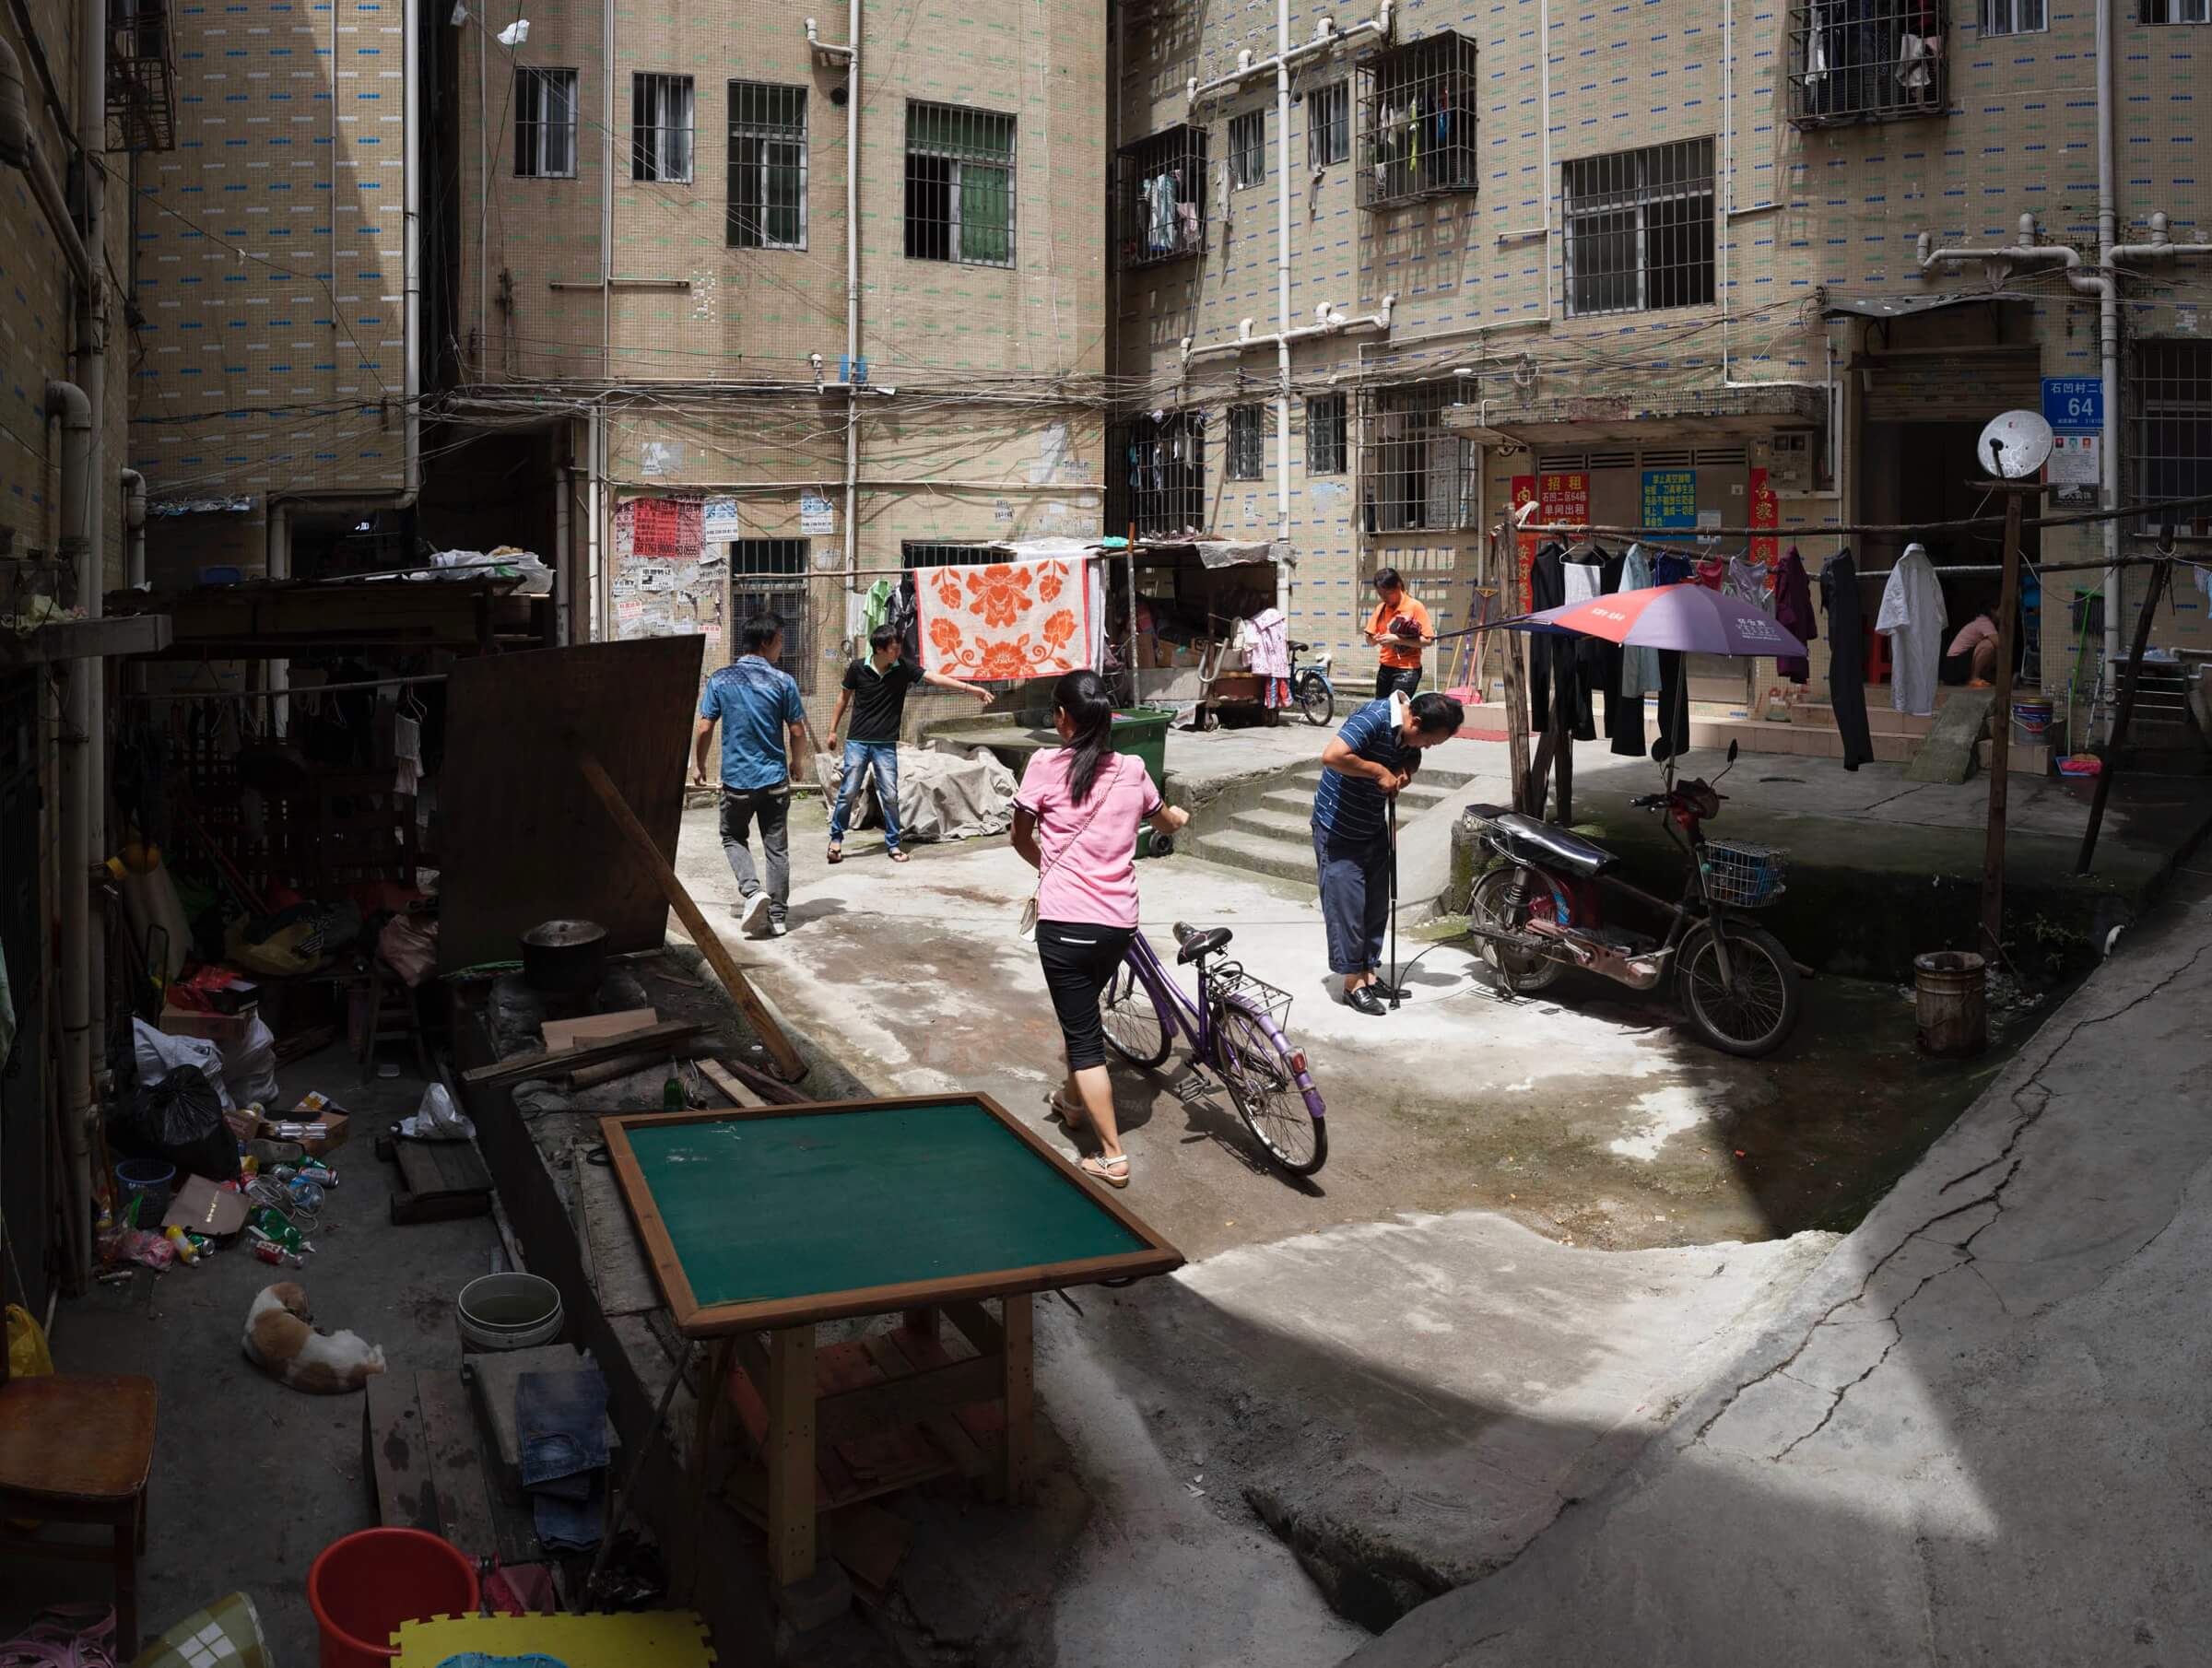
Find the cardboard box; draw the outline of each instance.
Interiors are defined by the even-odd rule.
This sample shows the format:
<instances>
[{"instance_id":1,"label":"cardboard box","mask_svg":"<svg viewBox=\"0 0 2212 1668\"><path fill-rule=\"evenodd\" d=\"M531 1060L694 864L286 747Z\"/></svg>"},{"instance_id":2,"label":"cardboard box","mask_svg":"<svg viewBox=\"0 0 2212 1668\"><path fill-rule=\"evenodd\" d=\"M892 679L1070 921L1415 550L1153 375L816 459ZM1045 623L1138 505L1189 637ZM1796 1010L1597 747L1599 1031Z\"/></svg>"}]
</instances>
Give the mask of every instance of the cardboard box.
<instances>
[{"instance_id":1,"label":"cardboard box","mask_svg":"<svg viewBox=\"0 0 2212 1668\"><path fill-rule=\"evenodd\" d=\"M225 1190L207 1178L194 1175L186 1178L173 1198L162 1223L218 1239L237 1234L245 1225L249 1212L248 1202L241 1192Z\"/></svg>"},{"instance_id":2,"label":"cardboard box","mask_svg":"<svg viewBox=\"0 0 2212 1668\"><path fill-rule=\"evenodd\" d=\"M328 1098L319 1093L309 1093L281 1120L263 1119L258 1133L262 1137L298 1142L309 1156L323 1157L345 1144L349 1134L349 1117ZM322 1125L321 1134L309 1134L300 1126Z\"/></svg>"},{"instance_id":3,"label":"cardboard box","mask_svg":"<svg viewBox=\"0 0 2212 1668\"><path fill-rule=\"evenodd\" d=\"M165 1004L159 1018L159 1029L166 1034L205 1040L222 1045L241 1040L256 1016L257 1008L250 1004L236 1013L227 1014L197 1009L182 1008Z\"/></svg>"}]
</instances>

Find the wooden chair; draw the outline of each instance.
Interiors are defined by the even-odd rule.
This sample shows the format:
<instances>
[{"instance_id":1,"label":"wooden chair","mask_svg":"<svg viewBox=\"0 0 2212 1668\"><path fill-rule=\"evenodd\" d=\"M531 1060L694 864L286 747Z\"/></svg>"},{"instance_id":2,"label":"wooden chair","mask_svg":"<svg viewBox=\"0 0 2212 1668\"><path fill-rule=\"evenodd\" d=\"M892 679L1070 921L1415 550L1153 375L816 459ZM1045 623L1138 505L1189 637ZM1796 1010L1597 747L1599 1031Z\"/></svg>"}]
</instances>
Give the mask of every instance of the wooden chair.
<instances>
[{"instance_id":1,"label":"wooden chair","mask_svg":"<svg viewBox=\"0 0 2212 1668\"><path fill-rule=\"evenodd\" d=\"M366 1025L359 1052L363 1082L375 1076L377 1044L401 1040L411 1044L418 1071L426 1080L436 1081L436 1074L429 1058L414 993L398 971L380 955L372 958L367 999Z\"/></svg>"},{"instance_id":2,"label":"wooden chair","mask_svg":"<svg viewBox=\"0 0 2212 1668\"><path fill-rule=\"evenodd\" d=\"M151 1379L133 1376L45 1376L0 1382L0 1552L110 1562L114 1569L118 1658L127 1662L138 1652L137 1562L146 1546L146 1492L154 1439L157 1390ZM27 1519L44 1523L88 1522L111 1526L112 1546L69 1545L15 1531L14 1521Z\"/></svg>"}]
</instances>

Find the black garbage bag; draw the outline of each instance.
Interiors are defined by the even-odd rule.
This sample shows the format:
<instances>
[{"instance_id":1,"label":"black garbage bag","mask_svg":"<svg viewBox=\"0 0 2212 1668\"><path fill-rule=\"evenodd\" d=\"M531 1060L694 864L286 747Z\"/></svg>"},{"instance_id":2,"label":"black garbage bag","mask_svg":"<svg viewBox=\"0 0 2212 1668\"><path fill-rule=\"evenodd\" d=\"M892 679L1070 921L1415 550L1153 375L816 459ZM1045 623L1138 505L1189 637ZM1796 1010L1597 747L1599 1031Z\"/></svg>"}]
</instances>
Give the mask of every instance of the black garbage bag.
<instances>
[{"instance_id":1,"label":"black garbage bag","mask_svg":"<svg viewBox=\"0 0 2212 1668\"><path fill-rule=\"evenodd\" d=\"M180 1172L199 1175L218 1181L237 1179L241 1173L236 1137L225 1119L218 1091L197 1066L174 1066L157 1083L142 1084L116 1124L117 1143L139 1156L159 1157L176 1166Z\"/></svg>"}]
</instances>

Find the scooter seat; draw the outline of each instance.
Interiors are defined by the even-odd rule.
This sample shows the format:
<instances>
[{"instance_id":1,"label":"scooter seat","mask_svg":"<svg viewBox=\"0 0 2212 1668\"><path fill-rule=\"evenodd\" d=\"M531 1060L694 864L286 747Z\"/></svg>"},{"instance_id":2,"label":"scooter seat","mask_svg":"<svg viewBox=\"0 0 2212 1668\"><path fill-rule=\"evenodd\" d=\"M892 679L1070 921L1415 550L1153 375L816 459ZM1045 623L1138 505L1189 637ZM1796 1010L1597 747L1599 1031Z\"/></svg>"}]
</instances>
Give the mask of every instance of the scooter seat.
<instances>
[{"instance_id":1,"label":"scooter seat","mask_svg":"<svg viewBox=\"0 0 2212 1668\"><path fill-rule=\"evenodd\" d=\"M1557 866L1583 878L1594 877L1618 866L1619 859L1614 854L1585 838L1521 813L1508 812L1492 819L1504 835L1508 856L1534 866Z\"/></svg>"}]
</instances>

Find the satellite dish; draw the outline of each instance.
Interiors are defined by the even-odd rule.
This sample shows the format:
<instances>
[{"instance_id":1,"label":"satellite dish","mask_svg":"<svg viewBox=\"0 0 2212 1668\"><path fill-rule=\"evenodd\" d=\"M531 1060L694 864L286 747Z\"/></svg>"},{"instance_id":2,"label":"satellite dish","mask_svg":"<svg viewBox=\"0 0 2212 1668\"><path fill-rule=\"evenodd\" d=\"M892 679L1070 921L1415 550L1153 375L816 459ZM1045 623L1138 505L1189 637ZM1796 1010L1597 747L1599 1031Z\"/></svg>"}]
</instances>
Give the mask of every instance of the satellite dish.
<instances>
[{"instance_id":1,"label":"satellite dish","mask_svg":"<svg viewBox=\"0 0 2212 1668\"><path fill-rule=\"evenodd\" d=\"M2016 410L1996 417L1985 426L1977 443L1977 459L1985 471L2005 479L2023 479L2034 476L2042 468L2053 447L2053 433L2048 422L2037 412Z\"/></svg>"}]
</instances>

